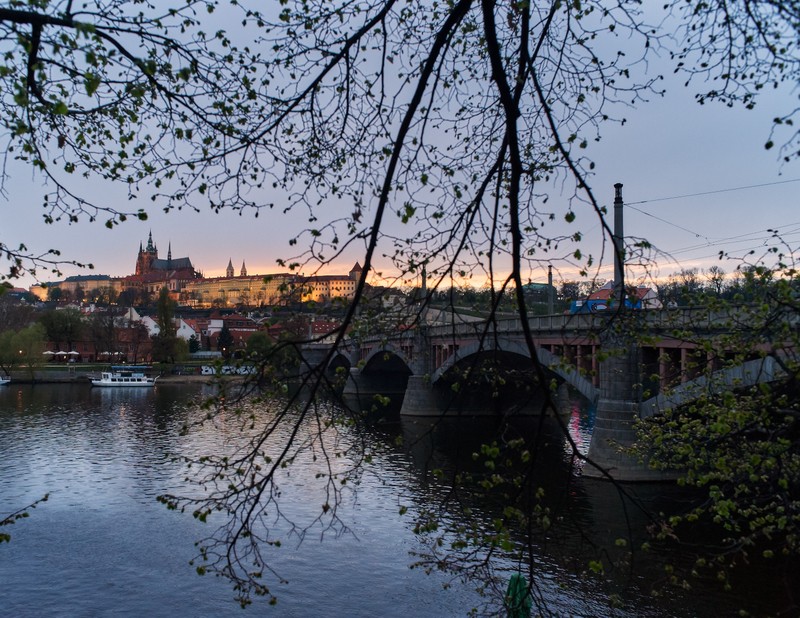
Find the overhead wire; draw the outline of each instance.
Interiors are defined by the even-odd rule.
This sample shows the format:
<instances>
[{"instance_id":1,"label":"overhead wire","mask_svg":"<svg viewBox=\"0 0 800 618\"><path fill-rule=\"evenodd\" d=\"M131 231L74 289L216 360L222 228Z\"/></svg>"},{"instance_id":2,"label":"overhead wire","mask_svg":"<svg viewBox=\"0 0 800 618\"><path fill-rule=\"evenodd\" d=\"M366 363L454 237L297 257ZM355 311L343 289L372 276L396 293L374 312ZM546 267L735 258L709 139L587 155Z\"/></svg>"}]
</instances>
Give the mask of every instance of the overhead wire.
<instances>
[{"instance_id":1,"label":"overhead wire","mask_svg":"<svg viewBox=\"0 0 800 618\"><path fill-rule=\"evenodd\" d=\"M778 237L784 241L792 239L800 233L800 221L794 222L750 232L723 237L711 237L636 207L636 205L696 197L782 185L800 182L800 178L753 184L727 188L648 199L624 203L625 207L692 235L706 241L665 252L665 255L672 256L724 245L728 246L749 243L756 243L747 248L747 252L755 251L766 246L769 239ZM701 256L696 256L692 259L704 259L724 256L722 251L718 251L713 254ZM777 234L777 227L783 228L783 232ZM596 229L599 224L591 228Z\"/></svg>"},{"instance_id":2,"label":"overhead wire","mask_svg":"<svg viewBox=\"0 0 800 618\"><path fill-rule=\"evenodd\" d=\"M800 178L797 178L780 181L776 181L736 187L699 192L687 194L650 199L631 202L626 202L625 207L638 204L642 204L688 198L736 191L780 185L791 183L800 182Z\"/></svg>"},{"instance_id":3,"label":"overhead wire","mask_svg":"<svg viewBox=\"0 0 800 618\"><path fill-rule=\"evenodd\" d=\"M716 246L726 245L729 247L740 245L746 245L755 241L758 244L749 244L750 249L754 249L765 246L768 240L775 237L773 235L769 235L758 238L744 239L730 243L726 243L720 242L704 245L686 247L669 252L670 255L676 255L710 248ZM796 237L800 232L797 232L785 235L780 237L785 241Z\"/></svg>"},{"instance_id":4,"label":"overhead wire","mask_svg":"<svg viewBox=\"0 0 800 618\"><path fill-rule=\"evenodd\" d=\"M705 238L708 240L707 236L691 230L683 226L674 223L662 218L630 205L629 203L624 205L640 213L660 221L669 225L676 228L694 235L699 238Z\"/></svg>"},{"instance_id":5,"label":"overhead wire","mask_svg":"<svg viewBox=\"0 0 800 618\"><path fill-rule=\"evenodd\" d=\"M725 237L711 237L648 212L635 206L637 205L731 192L800 182L800 178L712 190L629 202L624 203L626 207L675 228L693 235L697 238L705 239L705 243L700 243L669 252L672 255L722 245L739 245L746 242L761 241L760 247L767 239L775 237L775 230L778 226L766 229ZM794 236L800 228L794 229L800 222L793 222L780 227L790 228L779 235L784 239ZM764 236L765 232L770 234Z\"/></svg>"},{"instance_id":6,"label":"overhead wire","mask_svg":"<svg viewBox=\"0 0 800 618\"><path fill-rule=\"evenodd\" d=\"M682 252L705 248L711 246L726 244L740 244L745 242L765 240L775 236L775 232L772 228L768 228L748 233L723 238L715 239L706 243L701 243L677 249L676 252ZM790 225L789 229L779 234L781 238L790 237L800 232L800 227L796 228L790 226L800 226L800 223L794 223Z\"/></svg>"},{"instance_id":7,"label":"overhead wire","mask_svg":"<svg viewBox=\"0 0 800 618\"><path fill-rule=\"evenodd\" d=\"M708 236L675 223L634 206L636 205L694 197L759 188L781 185L791 183L800 182L800 178L796 178L780 181L776 181L707 191L648 199L630 202L625 202L625 207L630 208L644 215L655 219L673 227L694 235L699 238L703 238L710 240Z\"/></svg>"}]
</instances>

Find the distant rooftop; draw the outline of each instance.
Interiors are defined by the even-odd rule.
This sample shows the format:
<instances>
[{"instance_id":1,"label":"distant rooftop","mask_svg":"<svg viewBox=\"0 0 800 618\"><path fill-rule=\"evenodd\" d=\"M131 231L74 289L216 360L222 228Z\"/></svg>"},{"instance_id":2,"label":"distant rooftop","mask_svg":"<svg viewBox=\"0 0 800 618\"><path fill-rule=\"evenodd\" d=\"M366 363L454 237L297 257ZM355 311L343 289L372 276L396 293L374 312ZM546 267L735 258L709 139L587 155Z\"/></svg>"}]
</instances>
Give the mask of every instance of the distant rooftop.
<instances>
[{"instance_id":1,"label":"distant rooftop","mask_svg":"<svg viewBox=\"0 0 800 618\"><path fill-rule=\"evenodd\" d=\"M103 280L109 280L112 278L108 275L74 275L66 278L65 281L70 282L90 281Z\"/></svg>"}]
</instances>

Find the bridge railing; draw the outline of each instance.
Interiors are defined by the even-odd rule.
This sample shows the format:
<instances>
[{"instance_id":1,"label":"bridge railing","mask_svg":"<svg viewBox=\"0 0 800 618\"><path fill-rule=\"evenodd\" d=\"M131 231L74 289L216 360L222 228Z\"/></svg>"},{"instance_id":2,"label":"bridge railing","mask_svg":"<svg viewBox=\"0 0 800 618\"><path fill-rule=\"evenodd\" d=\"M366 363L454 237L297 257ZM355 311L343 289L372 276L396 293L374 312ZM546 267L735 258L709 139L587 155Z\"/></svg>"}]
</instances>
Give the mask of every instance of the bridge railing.
<instances>
[{"instance_id":1,"label":"bridge railing","mask_svg":"<svg viewBox=\"0 0 800 618\"><path fill-rule=\"evenodd\" d=\"M653 333L685 330L700 331L724 331L757 327L757 310L746 306L727 306L713 309L705 307L686 307L674 309L654 310L642 310L617 314L613 312L589 314L573 314L534 316L528 318L529 327L535 333L601 332L615 323L634 323L637 328ZM440 338L448 335L465 336L478 336L482 333L519 333L523 330L520 318L505 318L496 320L487 325L487 321L431 326L427 329L428 336ZM794 323L799 321L797 315L788 315L784 318Z\"/></svg>"},{"instance_id":2,"label":"bridge railing","mask_svg":"<svg viewBox=\"0 0 800 618\"><path fill-rule=\"evenodd\" d=\"M608 321L609 317L585 314L574 314L572 315L560 315L532 316L528 320L531 330L537 332L588 331L603 327ZM444 337L448 335L465 336L475 336L485 332L494 333L521 333L523 324L519 318L505 318L496 320L489 324L485 321L432 326L427 331L429 337Z\"/></svg>"},{"instance_id":3,"label":"bridge railing","mask_svg":"<svg viewBox=\"0 0 800 618\"><path fill-rule=\"evenodd\" d=\"M588 334L600 334L619 324L630 332L679 338L681 331L700 334L722 333L752 329L756 333L764 319L763 315L759 317L757 308L746 306L727 306L714 309L703 307L685 307L674 309L630 311L622 314L611 312L588 314L566 314L528 317L529 327L535 336L579 336L584 337ZM424 336L429 339L479 339L484 335L503 334L517 338L523 330L520 318L503 318L492 321L456 322L449 324L429 325L424 328ZM381 339L395 341L411 339L422 334L419 328L362 338L365 341ZM800 323L797 314L773 317L794 324Z\"/></svg>"}]
</instances>

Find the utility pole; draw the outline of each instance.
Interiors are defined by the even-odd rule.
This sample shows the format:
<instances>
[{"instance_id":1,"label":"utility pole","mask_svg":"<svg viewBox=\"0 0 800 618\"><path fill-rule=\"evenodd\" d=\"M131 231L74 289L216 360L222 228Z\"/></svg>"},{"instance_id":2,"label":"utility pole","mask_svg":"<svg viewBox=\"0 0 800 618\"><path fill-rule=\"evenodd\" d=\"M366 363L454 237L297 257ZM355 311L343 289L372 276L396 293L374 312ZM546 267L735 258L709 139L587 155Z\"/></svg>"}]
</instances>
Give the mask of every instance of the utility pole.
<instances>
[{"instance_id":1,"label":"utility pole","mask_svg":"<svg viewBox=\"0 0 800 618\"><path fill-rule=\"evenodd\" d=\"M553 316L554 312L554 289L553 284L552 263L548 267L548 288L547 292L548 304L548 314Z\"/></svg>"},{"instance_id":2,"label":"utility pole","mask_svg":"<svg viewBox=\"0 0 800 618\"><path fill-rule=\"evenodd\" d=\"M614 249L614 298L619 303L619 307L624 309L625 288L624 283L625 250L624 241L623 218L623 212L622 183L616 183L614 186L615 190L614 209L614 228L612 237Z\"/></svg>"}]
</instances>

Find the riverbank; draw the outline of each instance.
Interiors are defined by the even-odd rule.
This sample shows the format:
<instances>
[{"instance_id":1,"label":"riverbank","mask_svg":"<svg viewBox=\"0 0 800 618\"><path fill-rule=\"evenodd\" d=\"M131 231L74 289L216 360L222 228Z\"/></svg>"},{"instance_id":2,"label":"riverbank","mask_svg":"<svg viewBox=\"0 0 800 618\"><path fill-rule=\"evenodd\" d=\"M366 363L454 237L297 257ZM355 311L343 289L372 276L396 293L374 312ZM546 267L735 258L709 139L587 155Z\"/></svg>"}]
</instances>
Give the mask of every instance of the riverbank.
<instances>
[{"instance_id":1,"label":"riverbank","mask_svg":"<svg viewBox=\"0 0 800 618\"><path fill-rule=\"evenodd\" d=\"M99 377L100 370L81 370L77 368L70 368L65 370L49 368L41 371L37 370L32 373L28 371L15 371L11 373L11 384L90 384L93 378ZM170 384L211 383L214 377L206 375L190 374L185 375L177 374L165 374L158 377L158 384L166 383ZM235 376L225 376L226 380L242 379Z\"/></svg>"}]
</instances>

